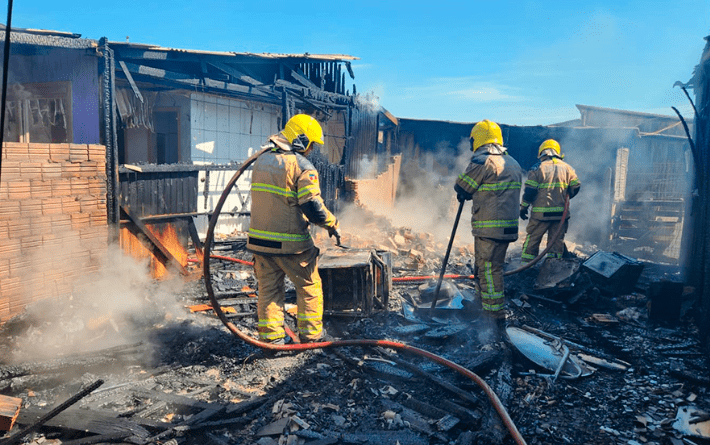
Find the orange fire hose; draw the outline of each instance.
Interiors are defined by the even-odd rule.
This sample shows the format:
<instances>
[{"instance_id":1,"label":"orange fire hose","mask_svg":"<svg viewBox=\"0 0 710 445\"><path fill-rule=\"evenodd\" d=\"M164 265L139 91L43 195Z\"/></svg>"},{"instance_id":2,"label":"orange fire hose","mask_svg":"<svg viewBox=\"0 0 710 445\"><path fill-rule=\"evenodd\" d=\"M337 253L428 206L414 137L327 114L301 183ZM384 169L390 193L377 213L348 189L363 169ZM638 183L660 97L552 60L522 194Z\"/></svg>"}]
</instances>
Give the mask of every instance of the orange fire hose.
<instances>
[{"instance_id":1,"label":"orange fire hose","mask_svg":"<svg viewBox=\"0 0 710 445\"><path fill-rule=\"evenodd\" d=\"M405 282L420 281L424 281L432 279L437 279L439 276L428 275L430 276L411 276L393 277L392 280L394 282ZM474 279L476 276L472 275L444 274L443 278L450 279Z\"/></svg>"},{"instance_id":2,"label":"orange fire hose","mask_svg":"<svg viewBox=\"0 0 710 445\"><path fill-rule=\"evenodd\" d=\"M230 261L246 265L253 266L254 264L255 263L240 259L225 256L215 255L210 255L210 258L223 260ZM202 262L198 259L187 259L188 262L198 263Z\"/></svg>"},{"instance_id":3,"label":"orange fire hose","mask_svg":"<svg viewBox=\"0 0 710 445\"><path fill-rule=\"evenodd\" d=\"M527 445L525 441L497 396L487 383L476 374L461 366L442 357L419 348L402 343L386 340L371 340L367 339L328 341L303 344L275 345L257 340L242 332L228 320L217 301L212 285L210 269L210 261L203 261L203 268L206 290L213 308L218 317L231 333L251 345L273 351L299 351L332 347L355 346L379 346L392 348L409 352L429 359L456 371L475 382L484 392L513 438L518 445ZM204 247L204 258L211 258L210 250L214 235L216 223L228 195L243 172L261 155L270 149L264 148L247 159L237 171L226 186L216 205L208 226Z\"/></svg>"}]
</instances>

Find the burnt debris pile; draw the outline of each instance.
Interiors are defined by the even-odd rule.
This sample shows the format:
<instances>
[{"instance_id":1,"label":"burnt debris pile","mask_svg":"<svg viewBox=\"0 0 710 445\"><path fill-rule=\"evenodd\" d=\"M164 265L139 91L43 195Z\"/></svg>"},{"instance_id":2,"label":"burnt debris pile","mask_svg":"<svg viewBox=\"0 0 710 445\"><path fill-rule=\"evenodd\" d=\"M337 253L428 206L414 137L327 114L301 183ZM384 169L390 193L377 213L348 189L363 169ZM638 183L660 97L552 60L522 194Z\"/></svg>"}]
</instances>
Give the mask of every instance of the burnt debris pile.
<instances>
[{"instance_id":1,"label":"burnt debris pile","mask_svg":"<svg viewBox=\"0 0 710 445\"><path fill-rule=\"evenodd\" d=\"M29 311L3 325L0 348L0 427L13 425L0 443L71 444L108 443L155 444L511 444L515 442L480 386L437 363L390 348L358 346L269 354L240 340L226 330L209 305L202 280L193 280L174 296L176 307L155 306L151 312L129 317L104 313L99 304L77 316L72 300L60 300L52 310ZM326 331L336 339L386 339L413 345L457 363L480 376L493 389L528 444L710 444L708 355L696 339L694 291L678 283L676 270L669 266L645 262L612 252L573 253L506 277L507 317L504 325L492 323L481 313L472 266L472 245L455 245L435 309L431 311L432 291L446 246L429 235L402 228L379 228L369 240L366 226L342 239L351 249L334 248L326 238L319 241L324 254L342 258L339 269L361 264L362 251L372 253L371 275L374 304L349 316L345 307L326 308ZM248 263L251 259L240 237L217 240L212 270L218 300L229 320L243 331L255 336L257 285ZM287 324L295 328L295 291L287 284ZM517 269L520 246L509 248L508 272ZM82 343L82 348L60 348L66 342Z\"/></svg>"}]
</instances>

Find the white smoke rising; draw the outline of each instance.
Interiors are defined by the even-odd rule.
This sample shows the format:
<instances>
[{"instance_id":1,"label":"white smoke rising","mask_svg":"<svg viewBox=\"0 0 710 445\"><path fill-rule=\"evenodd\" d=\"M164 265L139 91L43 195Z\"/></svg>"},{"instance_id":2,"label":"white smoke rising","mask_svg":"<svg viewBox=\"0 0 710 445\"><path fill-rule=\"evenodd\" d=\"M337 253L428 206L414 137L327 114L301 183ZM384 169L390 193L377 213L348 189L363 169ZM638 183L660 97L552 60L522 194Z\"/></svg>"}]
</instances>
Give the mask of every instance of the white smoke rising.
<instances>
[{"instance_id":1,"label":"white smoke rising","mask_svg":"<svg viewBox=\"0 0 710 445\"><path fill-rule=\"evenodd\" d=\"M142 332L155 323L171 319L184 310L178 304L175 297L184 284L178 277L157 283L150 277L146 261L139 262L123 253L117 246L111 246L106 253L98 272L77 278L72 295L44 299L27 307L24 316L32 327L24 334L14 339L15 349L11 360L15 362L34 360L48 360L72 354L99 350L123 344L128 344L144 340Z\"/></svg>"},{"instance_id":2,"label":"white smoke rising","mask_svg":"<svg viewBox=\"0 0 710 445\"><path fill-rule=\"evenodd\" d=\"M385 218L393 227L407 228L417 233L426 233L431 235L435 243L446 243L450 237L458 204L453 187L458 174L464 171L470 159L467 142L463 140L456 148L446 144L440 144L433 153L426 153L415 159L405 159L402 163L394 208L384 206L370 205L367 209L379 217ZM382 237L381 226L372 221L372 217L352 209L345 209L339 217L345 232L356 226L358 235L363 238L377 239ZM470 244L473 240L470 233L470 203L463 211L456 238L456 244ZM363 158L358 171L370 173L374 177L376 163L368 158Z\"/></svg>"},{"instance_id":3,"label":"white smoke rising","mask_svg":"<svg viewBox=\"0 0 710 445\"><path fill-rule=\"evenodd\" d=\"M364 108L371 112L378 112L383 109L380 103L379 98L374 91L369 91L363 94L357 94L355 98L355 103L359 106Z\"/></svg>"}]
</instances>

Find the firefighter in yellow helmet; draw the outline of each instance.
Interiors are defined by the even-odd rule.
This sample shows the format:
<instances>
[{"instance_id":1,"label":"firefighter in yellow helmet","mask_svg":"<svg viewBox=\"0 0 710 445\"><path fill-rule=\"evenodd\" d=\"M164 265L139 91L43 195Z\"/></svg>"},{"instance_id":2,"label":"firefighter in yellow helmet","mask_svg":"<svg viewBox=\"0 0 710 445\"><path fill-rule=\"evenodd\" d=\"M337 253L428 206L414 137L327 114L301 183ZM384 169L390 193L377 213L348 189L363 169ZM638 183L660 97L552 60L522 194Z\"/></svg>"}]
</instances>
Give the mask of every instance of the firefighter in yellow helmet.
<instances>
[{"instance_id":1,"label":"firefighter in yellow helmet","mask_svg":"<svg viewBox=\"0 0 710 445\"><path fill-rule=\"evenodd\" d=\"M308 230L311 223L322 227L339 242L340 236L338 220L326 207L322 198L316 168L304 157L318 144L323 144L323 132L319 123L311 115L297 114L290 119L281 133L269 137L266 145L272 148L259 157L253 165L251 192L251 217L247 245L247 249L254 254L254 267L259 286L258 293L258 331L260 340L279 344L285 341L283 305L285 297L285 276L289 277L296 289L297 299L297 327L301 342L319 341L322 336L323 293L321 280L317 268L318 251Z\"/></svg>"},{"instance_id":2,"label":"firefighter in yellow helmet","mask_svg":"<svg viewBox=\"0 0 710 445\"><path fill-rule=\"evenodd\" d=\"M516 160L508 154L504 146L501 129L495 122L484 120L474 126L470 135L473 157L465 172L459 175L454 187L459 201L472 200L472 232L475 238L474 244L475 254L475 273L479 281L483 312L492 318L500 320L505 318L505 302L503 276L503 268L507 249L510 242L518 239L518 207L522 178L522 169Z\"/></svg>"},{"instance_id":3,"label":"firefighter in yellow helmet","mask_svg":"<svg viewBox=\"0 0 710 445\"><path fill-rule=\"evenodd\" d=\"M532 212L526 229L527 234L522 251L522 264L528 263L537 256L543 236L547 233L548 242L557 231L561 223L564 225L561 234L547 254L547 258L561 258L565 252L564 235L568 229L569 211L566 220L562 221L566 195L571 199L579 192L581 185L575 171L570 165L563 161L560 144L555 139L548 139L541 144L538 151L539 162L532 167L525 182L524 192L520 208L520 218L524 220L528 218L529 205L532 205Z\"/></svg>"}]
</instances>

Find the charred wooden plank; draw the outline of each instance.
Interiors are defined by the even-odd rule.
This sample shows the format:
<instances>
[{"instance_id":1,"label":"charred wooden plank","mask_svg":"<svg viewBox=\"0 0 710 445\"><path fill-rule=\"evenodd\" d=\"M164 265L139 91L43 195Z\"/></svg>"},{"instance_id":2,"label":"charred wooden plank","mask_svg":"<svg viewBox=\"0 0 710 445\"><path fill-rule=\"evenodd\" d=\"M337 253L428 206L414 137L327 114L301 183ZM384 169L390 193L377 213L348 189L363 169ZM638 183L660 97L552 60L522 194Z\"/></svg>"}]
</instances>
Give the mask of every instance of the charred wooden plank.
<instances>
[{"instance_id":1,"label":"charred wooden plank","mask_svg":"<svg viewBox=\"0 0 710 445\"><path fill-rule=\"evenodd\" d=\"M16 443L27 435L33 432L62 413L64 411L90 393L104 383L104 380L99 379L70 398L47 413L43 415L32 424L25 429L17 433L4 441L3 440L3 445L11 445Z\"/></svg>"},{"instance_id":2,"label":"charred wooden plank","mask_svg":"<svg viewBox=\"0 0 710 445\"><path fill-rule=\"evenodd\" d=\"M121 210L126 214L136 228L145 235L155 248L170 262L175 265L182 275L189 275L189 273L180 262L142 221L142 220L135 215L125 206L121 206Z\"/></svg>"},{"instance_id":3,"label":"charred wooden plank","mask_svg":"<svg viewBox=\"0 0 710 445\"><path fill-rule=\"evenodd\" d=\"M78 408L71 408L59 414L55 417L45 422L44 425L78 431L83 431L99 435L104 435L124 433L129 433L130 436L146 437L150 435L149 431L134 421L127 419L117 417L117 413L111 414L104 412L91 411ZM18 419L18 423L25 424L29 424L35 422L45 414L45 411L33 408L27 408L22 411Z\"/></svg>"},{"instance_id":4,"label":"charred wooden plank","mask_svg":"<svg viewBox=\"0 0 710 445\"><path fill-rule=\"evenodd\" d=\"M83 438L66 441L61 441L62 445L87 445L91 444L112 442L127 438L133 435L130 433L132 432L127 431L121 432L99 435L94 435Z\"/></svg>"},{"instance_id":5,"label":"charred wooden plank","mask_svg":"<svg viewBox=\"0 0 710 445\"><path fill-rule=\"evenodd\" d=\"M413 373L424 377L461 398L462 399L476 405L480 405L480 400L477 396L454 385L421 369L417 366L408 362L405 360L398 357L394 353L390 353L382 348L373 348L377 351L385 354L390 359Z\"/></svg>"},{"instance_id":6,"label":"charred wooden plank","mask_svg":"<svg viewBox=\"0 0 710 445\"><path fill-rule=\"evenodd\" d=\"M141 390L133 392L137 396L156 400L160 400L170 404L203 410L208 409L217 409L225 407L221 404L212 403L199 401L186 396L150 390Z\"/></svg>"}]
</instances>

